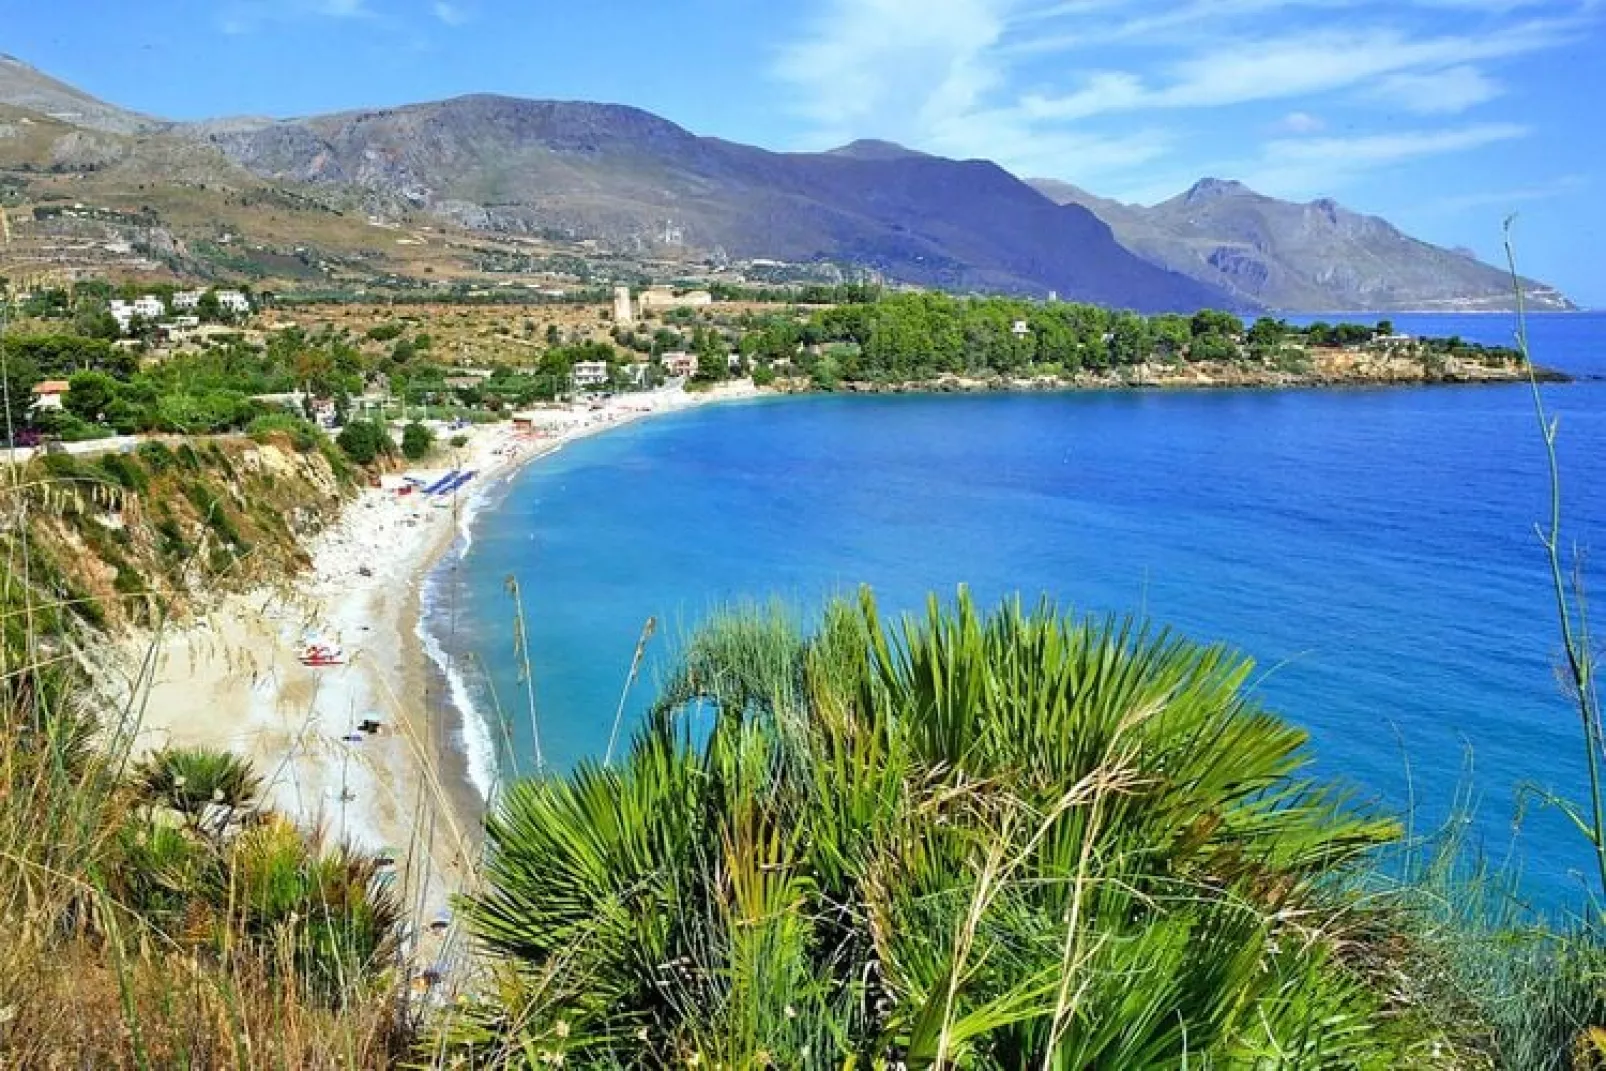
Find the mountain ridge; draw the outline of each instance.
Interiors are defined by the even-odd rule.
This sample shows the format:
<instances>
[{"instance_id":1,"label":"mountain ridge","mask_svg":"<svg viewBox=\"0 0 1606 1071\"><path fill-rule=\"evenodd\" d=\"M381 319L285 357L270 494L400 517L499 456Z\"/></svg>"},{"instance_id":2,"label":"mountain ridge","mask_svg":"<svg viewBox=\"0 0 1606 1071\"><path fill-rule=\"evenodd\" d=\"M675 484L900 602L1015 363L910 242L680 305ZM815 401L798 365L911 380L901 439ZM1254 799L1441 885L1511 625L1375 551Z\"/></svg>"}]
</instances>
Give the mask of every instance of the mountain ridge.
<instances>
[{"instance_id":1,"label":"mountain ridge","mask_svg":"<svg viewBox=\"0 0 1606 1071\"><path fill-rule=\"evenodd\" d=\"M242 115L177 124L108 104L19 60L0 54L0 103L71 127L40 150L41 130L29 130L32 152L12 181L24 185L41 169L97 174L127 201L151 182L207 191L210 182L235 191L261 184L308 205L358 206L380 227L425 217L486 235L591 243L604 250L665 260L742 258L858 266L895 281L960 291L1001 291L1088 301L1150 312L1199 308L1371 311L1494 308L1511 299L1504 274L1465 255L1412 239L1381 218L1353 213L1327 198L1299 206L1264 197L1234 180L1206 178L1160 206L1125 205L1059 181L1021 179L987 160L953 160L868 137L822 152L779 152L698 134L638 106L473 93L436 101L281 119ZM1555 289L1531 283L1536 306L1571 308Z\"/></svg>"},{"instance_id":2,"label":"mountain ridge","mask_svg":"<svg viewBox=\"0 0 1606 1071\"><path fill-rule=\"evenodd\" d=\"M1128 204L1095 196L1073 185L1050 179L1030 179L1030 184L1055 202L1080 204L1110 225L1121 244L1145 259L1276 310L1306 312L1447 312L1509 309L1514 301L1509 273L1480 261L1467 249L1445 249L1406 235L1384 218L1352 211L1328 196L1301 203L1270 198L1237 181L1206 176L1172 198L1151 206ZM1558 289L1524 278L1525 297L1536 309L1562 311L1576 308Z\"/></svg>"},{"instance_id":3,"label":"mountain ridge","mask_svg":"<svg viewBox=\"0 0 1606 1071\"><path fill-rule=\"evenodd\" d=\"M1150 311L1244 304L1218 289L1147 263L1118 245L1108 227L1080 206L1057 206L992 162L949 160L870 141L826 153L780 153L696 134L634 106L522 99L481 94L388 109L365 109L206 136L230 159L262 177L315 184L354 184L373 194L483 230L514 234L565 233L625 246L670 245L791 261L845 261L866 266L900 281L959 290L996 290L1065 296Z\"/></svg>"}]
</instances>

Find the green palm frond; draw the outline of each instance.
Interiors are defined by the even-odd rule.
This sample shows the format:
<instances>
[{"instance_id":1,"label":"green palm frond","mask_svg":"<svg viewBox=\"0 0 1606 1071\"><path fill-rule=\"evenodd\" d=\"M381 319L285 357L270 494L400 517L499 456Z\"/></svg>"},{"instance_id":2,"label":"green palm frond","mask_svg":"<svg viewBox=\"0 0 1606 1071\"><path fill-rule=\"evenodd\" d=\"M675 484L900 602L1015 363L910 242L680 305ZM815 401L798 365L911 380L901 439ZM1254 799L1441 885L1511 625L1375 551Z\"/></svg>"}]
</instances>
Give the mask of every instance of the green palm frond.
<instances>
[{"instance_id":1,"label":"green palm frond","mask_svg":"<svg viewBox=\"0 0 1606 1071\"><path fill-rule=\"evenodd\" d=\"M829 605L811 636L785 611L747 609L714 621L692 638L624 764L513 786L489 822L486 888L461 903L481 947L539 985L521 985L523 1006L474 1017L485 1039L546 1038L553 1022L565 1022L574 1058L631 1067L696 1061L711 1066L838 1067L899 1061L911 1066L1056 1067L1295 1066L1381 1066L1402 1052L1372 989L1332 952L1363 907L1340 891L1344 874L1399 830L1355 805L1340 787L1307 778L1304 734L1259 709L1246 695L1247 660L1121 619L1082 620L1014 599L983 615L963 590L955 601L888 625L869 596Z\"/></svg>"}]
</instances>

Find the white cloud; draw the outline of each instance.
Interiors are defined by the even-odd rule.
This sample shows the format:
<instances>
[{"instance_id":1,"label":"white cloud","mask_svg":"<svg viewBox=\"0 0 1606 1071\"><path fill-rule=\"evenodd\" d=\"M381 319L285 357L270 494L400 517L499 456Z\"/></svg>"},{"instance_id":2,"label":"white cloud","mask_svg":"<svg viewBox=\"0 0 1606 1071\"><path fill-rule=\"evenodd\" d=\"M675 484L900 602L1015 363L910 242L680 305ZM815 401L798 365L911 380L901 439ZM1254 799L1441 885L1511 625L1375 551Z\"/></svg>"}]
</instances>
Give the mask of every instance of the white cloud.
<instances>
[{"instance_id":1,"label":"white cloud","mask_svg":"<svg viewBox=\"0 0 1606 1071\"><path fill-rule=\"evenodd\" d=\"M267 0L238 0L222 7L219 24L224 33L241 34L253 32L265 24L309 18L358 19L374 18L377 14L369 5L367 0Z\"/></svg>"},{"instance_id":2,"label":"white cloud","mask_svg":"<svg viewBox=\"0 0 1606 1071\"><path fill-rule=\"evenodd\" d=\"M1420 210L1432 213L1453 213L1482 208L1494 208L1508 213L1520 204L1548 200L1583 191L1592 185L1586 176L1573 174L1538 183L1504 190L1477 192L1437 199Z\"/></svg>"},{"instance_id":3,"label":"white cloud","mask_svg":"<svg viewBox=\"0 0 1606 1071\"><path fill-rule=\"evenodd\" d=\"M1240 42L1230 63L1211 50L1169 65L1163 84L1147 85L1135 74L1104 71L1091 76L1076 91L1058 96L1029 95L1022 102L1031 114L1042 119L1074 120L1113 112L1221 107L1263 101L1307 97L1365 85L1377 80L1398 79L1398 92L1416 91L1438 111L1458 110L1493 96L1497 88L1468 63L1522 54L1561 43L1555 30L1538 24L1497 35L1413 39L1393 30L1325 31Z\"/></svg>"},{"instance_id":4,"label":"white cloud","mask_svg":"<svg viewBox=\"0 0 1606 1071\"><path fill-rule=\"evenodd\" d=\"M432 6L433 13L442 23L453 27L462 25L468 21L468 12L460 6L447 0L437 0Z\"/></svg>"},{"instance_id":5,"label":"white cloud","mask_svg":"<svg viewBox=\"0 0 1606 1071\"><path fill-rule=\"evenodd\" d=\"M950 0L936 5L923 0L832 0L810 34L783 49L775 72L801 92L798 108L818 125L820 138L845 140L866 123L884 123L895 116L908 123L971 111L985 92L996 87L999 72L983 58L1004 30L1005 0Z\"/></svg>"},{"instance_id":6,"label":"white cloud","mask_svg":"<svg viewBox=\"0 0 1606 1071\"><path fill-rule=\"evenodd\" d=\"M1527 136L1528 128L1513 123L1486 123L1448 129L1403 130L1346 137L1289 138L1272 140L1263 147L1260 158L1241 169L1252 186L1269 194L1285 197L1315 196L1335 191L1360 174L1424 158L1468 151Z\"/></svg>"},{"instance_id":7,"label":"white cloud","mask_svg":"<svg viewBox=\"0 0 1606 1071\"><path fill-rule=\"evenodd\" d=\"M1382 79L1371 92L1373 97L1420 114L1455 114L1496 98L1503 94L1503 88L1477 68L1466 64L1428 72L1399 72Z\"/></svg>"},{"instance_id":8,"label":"white cloud","mask_svg":"<svg viewBox=\"0 0 1606 1071\"><path fill-rule=\"evenodd\" d=\"M1304 111L1293 111L1282 117L1272 128L1274 132L1299 136L1314 134L1326 130L1327 122L1318 116Z\"/></svg>"},{"instance_id":9,"label":"white cloud","mask_svg":"<svg viewBox=\"0 0 1606 1071\"><path fill-rule=\"evenodd\" d=\"M1333 185L1374 169L1444 152L1465 151L1521 135L1512 124L1481 123L1402 134L1367 133L1392 113L1459 115L1497 98L1504 89L1488 70L1516 57L1572 42L1594 25L1593 0L1020 0L821 0L817 18L780 51L774 73L795 90L795 110L811 123L807 146L817 148L865 136L885 137L944 155L993 158L1018 173L1052 175L1092 186L1154 188L1158 174L1236 173L1290 190L1310 186L1325 167ZM1199 157L1200 150L1219 156L1223 143L1237 143L1236 172ZM1209 137L1187 112L1211 110ZM1343 138L1322 136L1337 122L1361 133ZM1280 120L1267 120L1264 106L1280 102L1288 109Z\"/></svg>"}]
</instances>

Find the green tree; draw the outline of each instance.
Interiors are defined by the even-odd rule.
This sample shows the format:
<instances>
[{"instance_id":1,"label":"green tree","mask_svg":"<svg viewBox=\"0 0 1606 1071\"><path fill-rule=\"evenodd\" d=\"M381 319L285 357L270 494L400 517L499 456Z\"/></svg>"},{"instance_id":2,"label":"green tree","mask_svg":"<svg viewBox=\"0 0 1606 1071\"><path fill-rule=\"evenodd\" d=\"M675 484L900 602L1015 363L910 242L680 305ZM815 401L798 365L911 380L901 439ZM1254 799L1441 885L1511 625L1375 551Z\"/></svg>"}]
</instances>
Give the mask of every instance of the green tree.
<instances>
[{"instance_id":1,"label":"green tree","mask_svg":"<svg viewBox=\"0 0 1606 1071\"><path fill-rule=\"evenodd\" d=\"M420 460L428 454L434 443L434 437L430 430L420 423L412 422L404 426L401 444L402 455L410 461Z\"/></svg>"},{"instance_id":2,"label":"green tree","mask_svg":"<svg viewBox=\"0 0 1606 1071\"><path fill-rule=\"evenodd\" d=\"M73 317L73 328L74 332L87 338L114 340L120 336L121 330L116 320L105 305L91 302L81 302Z\"/></svg>"},{"instance_id":3,"label":"green tree","mask_svg":"<svg viewBox=\"0 0 1606 1071\"><path fill-rule=\"evenodd\" d=\"M1191 330L1194 337L1199 338L1212 335L1234 338L1244 330L1241 320L1233 314L1218 310L1204 309L1194 314L1191 321Z\"/></svg>"},{"instance_id":4,"label":"green tree","mask_svg":"<svg viewBox=\"0 0 1606 1071\"><path fill-rule=\"evenodd\" d=\"M1216 363L1236 361L1241 356L1238 345L1231 337L1222 334L1210 333L1196 337L1190 345L1188 357L1191 361Z\"/></svg>"},{"instance_id":5,"label":"green tree","mask_svg":"<svg viewBox=\"0 0 1606 1071\"><path fill-rule=\"evenodd\" d=\"M38 365L28 358L15 354L8 354L4 376L0 383L0 392L4 393L0 401L4 403L3 414L8 427L0 429L0 435L7 430L19 430L29 426L32 413L33 400L32 390L43 378Z\"/></svg>"},{"instance_id":6,"label":"green tree","mask_svg":"<svg viewBox=\"0 0 1606 1071\"><path fill-rule=\"evenodd\" d=\"M217 294L214 289L207 289L199 298L196 308L196 314L203 322L212 323L223 322L227 318L226 313Z\"/></svg>"},{"instance_id":7,"label":"green tree","mask_svg":"<svg viewBox=\"0 0 1606 1071\"><path fill-rule=\"evenodd\" d=\"M1110 333L1110 352L1112 362L1118 366L1130 366L1145 362L1153 355L1155 347L1148 321L1136 313L1122 312L1112 317Z\"/></svg>"},{"instance_id":8,"label":"green tree","mask_svg":"<svg viewBox=\"0 0 1606 1071\"><path fill-rule=\"evenodd\" d=\"M1252 349L1259 350L1274 350L1280 346L1290 331L1286 322L1268 317L1260 317L1251 326L1247 334L1247 339Z\"/></svg>"},{"instance_id":9,"label":"green tree","mask_svg":"<svg viewBox=\"0 0 1606 1071\"><path fill-rule=\"evenodd\" d=\"M336 442L346 456L359 465L371 465L377 458L392 453L393 445L386 427L380 422L368 420L354 420L346 425L337 436Z\"/></svg>"},{"instance_id":10,"label":"green tree","mask_svg":"<svg viewBox=\"0 0 1606 1071\"><path fill-rule=\"evenodd\" d=\"M94 422L101 420L119 396L121 386L117 380L103 372L89 371L76 373L69 378L69 390L62 400L67 410L85 421Z\"/></svg>"},{"instance_id":11,"label":"green tree","mask_svg":"<svg viewBox=\"0 0 1606 1071\"><path fill-rule=\"evenodd\" d=\"M698 326L693 335L693 351L698 359L698 367L694 379L700 382L721 382L729 378L729 348L720 332Z\"/></svg>"}]
</instances>

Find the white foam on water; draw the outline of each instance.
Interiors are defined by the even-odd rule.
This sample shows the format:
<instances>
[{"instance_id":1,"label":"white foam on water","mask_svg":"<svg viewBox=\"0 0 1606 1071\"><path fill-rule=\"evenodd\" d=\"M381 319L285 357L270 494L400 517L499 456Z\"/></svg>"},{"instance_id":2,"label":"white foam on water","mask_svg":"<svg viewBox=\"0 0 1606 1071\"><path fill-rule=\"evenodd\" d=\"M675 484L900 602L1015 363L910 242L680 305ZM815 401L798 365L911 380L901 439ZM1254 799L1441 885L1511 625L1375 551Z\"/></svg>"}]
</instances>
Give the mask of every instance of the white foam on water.
<instances>
[{"instance_id":1,"label":"white foam on water","mask_svg":"<svg viewBox=\"0 0 1606 1071\"><path fill-rule=\"evenodd\" d=\"M474 699L474 691L455 659L446 650L429 624L434 608L434 591L438 580L432 575L421 601L422 611L414 629L424 650L446 681L450 703L458 716L461 727L459 735L469 779L484 801L490 802L500 778L499 765L488 713L480 710Z\"/></svg>"}]
</instances>

